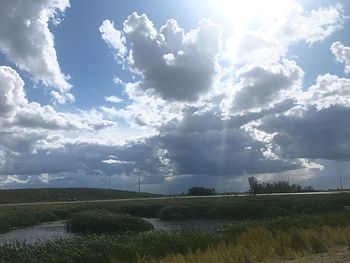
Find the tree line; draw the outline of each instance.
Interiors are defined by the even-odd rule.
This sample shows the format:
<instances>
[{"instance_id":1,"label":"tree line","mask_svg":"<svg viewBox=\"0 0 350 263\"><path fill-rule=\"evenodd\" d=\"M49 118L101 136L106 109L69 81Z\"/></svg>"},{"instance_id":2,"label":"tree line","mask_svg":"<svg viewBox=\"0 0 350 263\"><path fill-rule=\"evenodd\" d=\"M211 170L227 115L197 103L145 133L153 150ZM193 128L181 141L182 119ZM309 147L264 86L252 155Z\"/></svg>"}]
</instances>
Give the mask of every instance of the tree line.
<instances>
[{"instance_id":1,"label":"tree line","mask_svg":"<svg viewBox=\"0 0 350 263\"><path fill-rule=\"evenodd\" d=\"M258 183L257 179L252 176L248 178L249 186L249 193L255 194L276 193L287 193L308 192L312 192L316 190L311 187L311 186L302 187L301 185L295 184L290 184L289 182L285 181L280 181L271 183L261 182L263 183Z\"/></svg>"}]
</instances>

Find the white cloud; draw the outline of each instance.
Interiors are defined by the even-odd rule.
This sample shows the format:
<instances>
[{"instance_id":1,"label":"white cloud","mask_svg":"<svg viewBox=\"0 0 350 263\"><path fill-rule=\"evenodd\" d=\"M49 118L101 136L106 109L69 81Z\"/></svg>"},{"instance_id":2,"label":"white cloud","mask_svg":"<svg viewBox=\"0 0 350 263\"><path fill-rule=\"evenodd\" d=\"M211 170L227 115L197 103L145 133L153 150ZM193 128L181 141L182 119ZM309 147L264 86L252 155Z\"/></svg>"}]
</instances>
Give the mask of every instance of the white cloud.
<instances>
[{"instance_id":1,"label":"white cloud","mask_svg":"<svg viewBox=\"0 0 350 263\"><path fill-rule=\"evenodd\" d=\"M340 42L336 42L331 45L331 50L333 54L334 54L337 61L344 64L346 73L350 73L350 47L345 46L341 43Z\"/></svg>"},{"instance_id":2,"label":"white cloud","mask_svg":"<svg viewBox=\"0 0 350 263\"><path fill-rule=\"evenodd\" d=\"M350 148L349 137L350 123L347 117L350 113L350 80L329 74L318 76L316 83L307 90L299 94L295 97L297 104L287 112L283 114L275 114L263 117L259 123L258 128L267 133L272 135L272 141L273 151L282 158L288 158L293 159L298 158L331 160L346 161L350 160Z\"/></svg>"},{"instance_id":3,"label":"white cloud","mask_svg":"<svg viewBox=\"0 0 350 263\"><path fill-rule=\"evenodd\" d=\"M69 0L48 0L32 1L12 0L1 3L0 16L0 51L4 53L8 58L21 69L27 71L35 81L39 81L47 86L55 87L62 96L68 96L72 99L72 95L67 95L72 86L67 82L68 77L63 74L60 68L54 46L54 38L48 27L49 20L58 23L57 15L63 13L69 5Z\"/></svg>"},{"instance_id":4,"label":"white cloud","mask_svg":"<svg viewBox=\"0 0 350 263\"><path fill-rule=\"evenodd\" d=\"M112 122L104 120L102 114L98 113L94 110L88 111L83 111L76 113L64 113L58 112L52 107L48 105L43 106L35 102L28 102L24 90L24 82L15 70L6 66L0 66L0 119L2 126L2 128L19 127L30 129L65 130L82 130L95 131L116 125Z\"/></svg>"},{"instance_id":5,"label":"white cloud","mask_svg":"<svg viewBox=\"0 0 350 263\"><path fill-rule=\"evenodd\" d=\"M107 111L111 114L114 113L114 115L124 119L133 127L146 129L154 132L154 130L160 127L164 124L173 119L181 118L182 110L185 106L185 104L177 102L169 102L160 98L157 96L153 96L150 94L145 93L138 87L142 84L138 82L136 83L127 83L125 87L125 92L129 97L133 101L129 105L117 111L109 109L110 110L105 109L106 113Z\"/></svg>"},{"instance_id":6,"label":"white cloud","mask_svg":"<svg viewBox=\"0 0 350 263\"><path fill-rule=\"evenodd\" d=\"M122 103L123 101L122 99L116 96L106 96L108 97L104 97L105 101L115 103Z\"/></svg>"},{"instance_id":7,"label":"white cloud","mask_svg":"<svg viewBox=\"0 0 350 263\"><path fill-rule=\"evenodd\" d=\"M116 85L122 86L126 85L125 84L121 79L116 76L114 76L113 81Z\"/></svg>"},{"instance_id":8,"label":"white cloud","mask_svg":"<svg viewBox=\"0 0 350 263\"><path fill-rule=\"evenodd\" d=\"M222 102L225 111L230 111L235 113L239 113L246 110L255 111L270 107L275 104L280 103L288 98L296 92L301 91L301 85L304 74L303 70L297 65L295 61L285 60L280 63L275 63L265 67L262 67L250 65L243 67L238 71L238 76L240 81L231 92L231 98Z\"/></svg>"},{"instance_id":9,"label":"white cloud","mask_svg":"<svg viewBox=\"0 0 350 263\"><path fill-rule=\"evenodd\" d=\"M106 160L102 160L101 162L106 164L115 165L131 164L135 164L135 162L129 161L125 161L114 159L108 159Z\"/></svg>"},{"instance_id":10,"label":"white cloud","mask_svg":"<svg viewBox=\"0 0 350 263\"><path fill-rule=\"evenodd\" d=\"M24 91L23 86L24 88L24 83L16 71L9 67L5 66L0 66L0 117L4 117L12 116L15 112L17 108L23 105L27 104L27 102Z\"/></svg>"},{"instance_id":11,"label":"white cloud","mask_svg":"<svg viewBox=\"0 0 350 263\"><path fill-rule=\"evenodd\" d=\"M300 4L292 0L287 0L283 2L284 9L271 17L267 16L258 23L257 28L246 27L235 33L227 40L226 47L226 56L232 59L234 63L251 63L263 66L267 64L277 62L282 57L287 55L289 46L294 43L303 41L311 45L311 44L322 41L343 27L345 17L343 7L341 4L332 5L328 7L324 7L306 12Z\"/></svg>"},{"instance_id":12,"label":"white cloud","mask_svg":"<svg viewBox=\"0 0 350 263\"><path fill-rule=\"evenodd\" d=\"M99 30L101 34L102 39L107 43L109 47L115 51L115 57L117 61L123 61L126 54L127 53L127 49L125 45L126 41L124 35L121 31L115 29L113 21L112 22L109 20L105 20L99 28Z\"/></svg>"},{"instance_id":13,"label":"white cloud","mask_svg":"<svg viewBox=\"0 0 350 263\"><path fill-rule=\"evenodd\" d=\"M141 15L133 12L123 24L123 29L126 37L132 44L129 54L128 61L129 66L132 71L141 75L143 79L138 88L142 91L150 93L159 96L163 99L173 101L196 101L201 95L205 94L210 90L219 68L217 61L221 48L221 28L205 20L200 22L198 28L187 33L181 28L180 28L175 20L168 20L166 24L157 30L145 14ZM124 33L120 32L112 39L119 43L120 36Z\"/></svg>"},{"instance_id":14,"label":"white cloud","mask_svg":"<svg viewBox=\"0 0 350 263\"><path fill-rule=\"evenodd\" d=\"M346 107L350 107L350 79L345 78L341 78L337 76L328 74L318 76L315 84L310 87L307 91L302 94L299 99L301 105L306 104L315 106L320 109L328 108L332 106L339 105Z\"/></svg>"},{"instance_id":15,"label":"white cloud","mask_svg":"<svg viewBox=\"0 0 350 263\"><path fill-rule=\"evenodd\" d=\"M52 93L51 94L54 102L56 102L60 104L65 104L67 102L74 102L75 100L74 96L70 93L66 93L58 92L54 90L50 92Z\"/></svg>"},{"instance_id":16,"label":"white cloud","mask_svg":"<svg viewBox=\"0 0 350 263\"><path fill-rule=\"evenodd\" d=\"M299 3L293 2L293 8L290 9L288 14L279 21L274 21L274 24L271 23L264 25L263 31L266 35L270 35L275 39L282 42L287 43L298 41L304 41L309 44L312 44L319 41L322 41L336 31L342 28L344 17L343 7L340 3L327 7L322 7L316 10L312 10L309 12L305 12Z\"/></svg>"}]
</instances>

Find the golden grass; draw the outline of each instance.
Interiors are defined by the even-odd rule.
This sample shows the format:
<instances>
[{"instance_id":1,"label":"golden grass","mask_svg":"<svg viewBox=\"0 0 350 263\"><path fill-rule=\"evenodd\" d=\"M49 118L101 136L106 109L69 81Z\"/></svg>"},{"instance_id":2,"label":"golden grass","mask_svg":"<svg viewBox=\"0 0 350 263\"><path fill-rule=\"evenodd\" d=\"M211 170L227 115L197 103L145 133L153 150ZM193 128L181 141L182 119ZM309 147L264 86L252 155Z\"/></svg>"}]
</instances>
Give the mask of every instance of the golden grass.
<instances>
[{"instance_id":1,"label":"golden grass","mask_svg":"<svg viewBox=\"0 0 350 263\"><path fill-rule=\"evenodd\" d=\"M326 252L330 247L334 247L342 245L347 245L350 241L350 227L337 228L323 227L316 229L291 229L286 232L279 231L274 233L262 227L256 227L249 230L241 235L236 242L227 244L221 243L214 247L210 247L202 251L200 250L190 252L186 255L174 254L158 260L152 259L140 258L138 262L151 263L239 263L266 262L276 262L282 260L294 259L300 257L312 254Z\"/></svg>"}]
</instances>

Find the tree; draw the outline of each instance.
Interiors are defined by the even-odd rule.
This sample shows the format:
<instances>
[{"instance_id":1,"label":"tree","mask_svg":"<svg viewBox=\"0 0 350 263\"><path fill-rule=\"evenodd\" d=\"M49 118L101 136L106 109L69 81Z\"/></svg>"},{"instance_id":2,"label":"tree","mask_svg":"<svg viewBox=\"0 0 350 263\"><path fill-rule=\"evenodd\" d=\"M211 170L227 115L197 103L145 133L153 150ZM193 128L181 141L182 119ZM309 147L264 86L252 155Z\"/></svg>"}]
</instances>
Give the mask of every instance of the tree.
<instances>
[{"instance_id":1,"label":"tree","mask_svg":"<svg viewBox=\"0 0 350 263\"><path fill-rule=\"evenodd\" d=\"M251 176L249 177L248 178L248 182L250 187L249 192L252 193L257 193L258 189L258 183L256 178L252 176Z\"/></svg>"},{"instance_id":2,"label":"tree","mask_svg":"<svg viewBox=\"0 0 350 263\"><path fill-rule=\"evenodd\" d=\"M186 195L197 196L201 196L216 195L216 191L215 188L211 188L197 187L193 187L188 190L188 194Z\"/></svg>"},{"instance_id":3,"label":"tree","mask_svg":"<svg viewBox=\"0 0 350 263\"><path fill-rule=\"evenodd\" d=\"M249 187L249 192L253 194L278 193L286 193L307 192L315 191L314 190L311 186L303 187L297 184L292 184L292 186L289 182L283 181L282 181L271 183L261 182L263 183L258 183L257 179L255 177L251 176L249 178L248 176L248 181L250 188Z\"/></svg>"}]
</instances>

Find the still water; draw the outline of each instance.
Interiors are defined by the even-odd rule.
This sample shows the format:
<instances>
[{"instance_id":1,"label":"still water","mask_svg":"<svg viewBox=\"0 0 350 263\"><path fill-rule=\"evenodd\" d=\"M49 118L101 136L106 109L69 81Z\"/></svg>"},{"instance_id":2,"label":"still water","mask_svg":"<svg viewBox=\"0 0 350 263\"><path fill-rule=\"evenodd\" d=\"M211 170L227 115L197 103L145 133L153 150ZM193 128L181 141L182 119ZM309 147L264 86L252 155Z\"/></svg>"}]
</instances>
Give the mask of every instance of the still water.
<instances>
[{"instance_id":1,"label":"still water","mask_svg":"<svg viewBox=\"0 0 350 263\"><path fill-rule=\"evenodd\" d=\"M34 243L37 241L41 241L43 242L52 239L56 237L73 237L77 235L66 231L65 226L65 221L60 221L56 222L45 223L38 225L26 228L16 229L4 234L0 234L0 243L8 242L23 241L30 243Z\"/></svg>"},{"instance_id":2,"label":"still water","mask_svg":"<svg viewBox=\"0 0 350 263\"><path fill-rule=\"evenodd\" d=\"M27 243L34 243L38 241L43 242L53 239L57 237L66 238L77 236L77 234L71 233L66 231L64 221L54 222L46 223L26 228L16 229L4 234L0 234L0 243L8 242L23 241ZM230 223L229 221L217 220L198 220L176 221L166 222L162 221L157 218L144 218L149 222L158 230L170 231L171 230L213 230L218 229Z\"/></svg>"}]
</instances>

